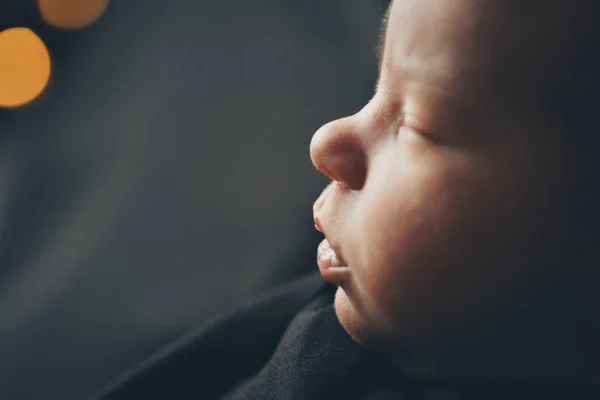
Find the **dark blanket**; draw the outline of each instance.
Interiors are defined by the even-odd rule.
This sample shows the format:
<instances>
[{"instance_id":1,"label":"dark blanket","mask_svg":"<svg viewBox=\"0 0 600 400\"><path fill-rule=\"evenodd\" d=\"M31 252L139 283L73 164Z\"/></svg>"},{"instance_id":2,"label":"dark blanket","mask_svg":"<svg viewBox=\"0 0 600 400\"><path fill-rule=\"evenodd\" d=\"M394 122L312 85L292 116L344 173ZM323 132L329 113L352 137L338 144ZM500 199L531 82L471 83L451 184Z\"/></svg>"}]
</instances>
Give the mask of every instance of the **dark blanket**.
<instances>
[{"instance_id":1,"label":"dark blanket","mask_svg":"<svg viewBox=\"0 0 600 400\"><path fill-rule=\"evenodd\" d=\"M561 388L496 388L472 385L468 387L416 381L403 374L379 357L357 344L339 324L333 307L334 287L324 282L319 275L314 275L276 289L227 316L218 319L181 339L114 383L95 399L101 400L176 399L202 399L303 400L334 399L357 400L420 399L434 400L491 399L600 399L599 393L583 393Z\"/></svg>"}]
</instances>

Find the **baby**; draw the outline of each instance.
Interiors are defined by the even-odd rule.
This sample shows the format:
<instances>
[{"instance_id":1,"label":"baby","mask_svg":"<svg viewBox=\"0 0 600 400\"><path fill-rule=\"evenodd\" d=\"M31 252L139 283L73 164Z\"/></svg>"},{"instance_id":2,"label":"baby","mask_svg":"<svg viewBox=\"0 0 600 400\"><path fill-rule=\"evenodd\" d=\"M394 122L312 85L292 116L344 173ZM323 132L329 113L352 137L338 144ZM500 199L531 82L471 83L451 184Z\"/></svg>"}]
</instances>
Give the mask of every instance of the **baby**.
<instances>
[{"instance_id":1,"label":"baby","mask_svg":"<svg viewBox=\"0 0 600 400\"><path fill-rule=\"evenodd\" d=\"M395 0L387 11L379 54L379 78L375 95L361 111L320 128L311 142L311 157L316 168L333 180L314 205L315 225L326 237L317 250L318 274L290 284L200 328L117 381L102 393L101 399L357 399L429 399L600 398L600 253L596 244L600 239L598 165L594 154L600 141L595 114L600 111L600 56L595 56L600 42L600 3L592 0Z\"/></svg>"},{"instance_id":2,"label":"baby","mask_svg":"<svg viewBox=\"0 0 600 400\"><path fill-rule=\"evenodd\" d=\"M595 114L600 113L600 57L593 58L600 49L600 2L585 0L397 0L391 5L379 56L380 74L375 96L358 114L326 124L312 137L311 156L315 167L334 181L314 204L315 223L327 238L318 249L319 266L324 277L340 287L335 296L335 311L342 325L358 342L387 356L401 370L417 377L482 382L600 383L600 261L597 206L600 202L598 168L590 147L600 142Z\"/></svg>"}]
</instances>

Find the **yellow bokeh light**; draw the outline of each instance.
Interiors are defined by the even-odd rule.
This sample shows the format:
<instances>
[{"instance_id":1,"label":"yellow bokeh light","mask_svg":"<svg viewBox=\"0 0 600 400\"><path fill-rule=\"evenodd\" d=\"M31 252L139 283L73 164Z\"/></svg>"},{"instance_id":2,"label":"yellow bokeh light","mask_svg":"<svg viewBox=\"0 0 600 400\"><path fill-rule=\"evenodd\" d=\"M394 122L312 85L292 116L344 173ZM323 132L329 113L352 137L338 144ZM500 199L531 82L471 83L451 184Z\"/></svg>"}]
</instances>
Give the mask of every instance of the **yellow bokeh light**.
<instances>
[{"instance_id":1,"label":"yellow bokeh light","mask_svg":"<svg viewBox=\"0 0 600 400\"><path fill-rule=\"evenodd\" d=\"M31 101L41 94L49 81L51 70L51 62L48 50L43 42L34 32L27 28L13 28L0 32L0 107L18 107Z\"/></svg>"},{"instance_id":2,"label":"yellow bokeh light","mask_svg":"<svg viewBox=\"0 0 600 400\"><path fill-rule=\"evenodd\" d=\"M100 18L106 9L108 4L108 0L38 0L38 6L43 19L49 24L55 27L63 29L79 29L90 25Z\"/></svg>"}]
</instances>

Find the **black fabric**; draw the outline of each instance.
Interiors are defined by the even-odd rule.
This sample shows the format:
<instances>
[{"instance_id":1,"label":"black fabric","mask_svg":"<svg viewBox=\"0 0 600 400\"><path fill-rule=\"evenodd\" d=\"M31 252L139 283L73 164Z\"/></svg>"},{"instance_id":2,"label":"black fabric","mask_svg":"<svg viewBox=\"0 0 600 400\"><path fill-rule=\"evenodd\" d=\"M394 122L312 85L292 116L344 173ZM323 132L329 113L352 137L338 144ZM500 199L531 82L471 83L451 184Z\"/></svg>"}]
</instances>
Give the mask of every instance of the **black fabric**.
<instances>
[{"instance_id":1,"label":"black fabric","mask_svg":"<svg viewBox=\"0 0 600 400\"><path fill-rule=\"evenodd\" d=\"M268 360L291 319L314 296L327 287L320 275L309 275L290 284L284 285L267 293L230 314L217 319L184 336L111 384L103 393L91 398L104 400L165 399L216 399L240 381L244 380L262 366Z\"/></svg>"},{"instance_id":2,"label":"black fabric","mask_svg":"<svg viewBox=\"0 0 600 400\"><path fill-rule=\"evenodd\" d=\"M223 400L254 399L274 400L284 399L412 399L416 389L416 385L378 357L362 348L346 333L337 320L332 301L335 288L331 286L296 316L289 326L269 362L251 379L227 395Z\"/></svg>"},{"instance_id":3,"label":"black fabric","mask_svg":"<svg viewBox=\"0 0 600 400\"><path fill-rule=\"evenodd\" d=\"M333 306L335 287L325 283L319 275L313 275L284 286L265 295L256 301L184 338L123 377L94 399L100 400L183 399L259 400L313 400L326 399L363 400L420 399L427 400L512 399L600 399L600 391L586 392L561 388L536 388L532 387L510 388L489 387L472 385L465 387L417 381L403 374L381 358L357 344L339 324Z\"/></svg>"}]
</instances>

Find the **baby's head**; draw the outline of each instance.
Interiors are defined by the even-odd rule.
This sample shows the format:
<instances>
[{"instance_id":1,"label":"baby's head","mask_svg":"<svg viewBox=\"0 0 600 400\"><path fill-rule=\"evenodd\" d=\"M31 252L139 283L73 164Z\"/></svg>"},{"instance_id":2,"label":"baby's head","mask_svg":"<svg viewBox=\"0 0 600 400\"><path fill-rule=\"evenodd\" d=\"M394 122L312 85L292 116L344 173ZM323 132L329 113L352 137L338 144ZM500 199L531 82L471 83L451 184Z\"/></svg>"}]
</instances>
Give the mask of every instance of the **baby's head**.
<instances>
[{"instance_id":1,"label":"baby's head","mask_svg":"<svg viewBox=\"0 0 600 400\"><path fill-rule=\"evenodd\" d=\"M594 286L600 289L596 267L600 258L591 245L599 238L594 228L599 226L594 206L598 201L594 158L586 151L598 141L594 113L600 111L597 100L600 63L591 56L599 34L600 3L590 0L395 0L389 10L380 53L380 75L376 94L360 112L325 125L312 137L311 156L316 167L334 181L314 204L315 221L328 240L319 249L333 248L341 268L331 267L330 252L321 253L320 267L324 276L339 286L334 305L342 326L359 342L384 354L407 373L423 378L509 382L572 382L593 377L579 343L600 345L593 326ZM590 359L600 353L589 350Z\"/></svg>"}]
</instances>

